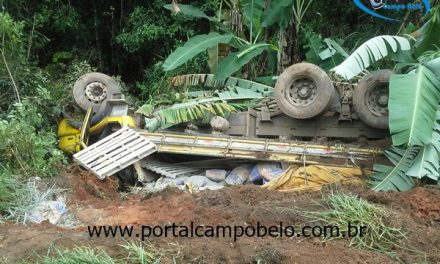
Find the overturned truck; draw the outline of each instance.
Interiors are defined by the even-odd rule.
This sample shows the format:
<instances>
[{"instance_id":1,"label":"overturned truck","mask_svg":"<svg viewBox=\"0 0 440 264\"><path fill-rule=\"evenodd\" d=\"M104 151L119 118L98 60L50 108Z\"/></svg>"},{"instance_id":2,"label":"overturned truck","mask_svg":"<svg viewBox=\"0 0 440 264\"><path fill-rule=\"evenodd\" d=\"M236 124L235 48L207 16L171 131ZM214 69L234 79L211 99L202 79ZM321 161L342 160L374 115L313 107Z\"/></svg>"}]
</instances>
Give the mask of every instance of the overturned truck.
<instances>
[{"instance_id":1,"label":"overturned truck","mask_svg":"<svg viewBox=\"0 0 440 264\"><path fill-rule=\"evenodd\" d=\"M386 138L389 134L388 129L388 84L391 71L384 70L371 73L356 83L338 81L335 77L330 76L317 66L309 63L300 63L291 66L280 75L276 83L275 88L246 80L231 77L223 81L216 81L213 75L205 74L179 76L170 80L172 85L201 86L219 90L224 89L231 93L251 91L264 94L265 98L248 107L246 111L231 112L226 119L215 116L210 118L210 122L191 122L153 131L144 129L146 125L144 119L139 116L129 115L129 106L117 83L111 78L101 73L89 73L79 78L73 88L73 97L80 109L87 112L83 122L74 121L70 113L64 113L58 129L59 147L66 152L75 153L96 142L101 142L99 148L94 147L95 155L90 152L82 165L90 169L102 179L117 172L128 174L136 169L138 177L141 173L138 161L154 152L205 157L233 158L307 164L357 164L371 161L382 154L382 150L371 144L366 147L365 140ZM121 132L112 138L108 139L116 130ZM98 166L101 172L90 168ZM104 163L112 167L106 170ZM106 137L107 145L101 143ZM155 145L147 144L144 139Z\"/></svg>"},{"instance_id":2,"label":"overturned truck","mask_svg":"<svg viewBox=\"0 0 440 264\"><path fill-rule=\"evenodd\" d=\"M201 82L207 87L236 87L260 91L273 91L274 98L263 100L254 106L243 112L232 113L228 119L229 127L224 133L230 135L263 138L278 138L308 140L323 138L346 139L380 139L388 136L388 87L391 70L382 70L373 72L367 75L357 83L339 81L335 76L330 77L327 73L317 66L309 63L300 63L291 66L280 75L275 85L275 89L256 83L231 77L225 81L219 83L211 80L215 77L211 75L182 76L176 77L172 83L176 85L194 84Z\"/></svg>"}]
</instances>

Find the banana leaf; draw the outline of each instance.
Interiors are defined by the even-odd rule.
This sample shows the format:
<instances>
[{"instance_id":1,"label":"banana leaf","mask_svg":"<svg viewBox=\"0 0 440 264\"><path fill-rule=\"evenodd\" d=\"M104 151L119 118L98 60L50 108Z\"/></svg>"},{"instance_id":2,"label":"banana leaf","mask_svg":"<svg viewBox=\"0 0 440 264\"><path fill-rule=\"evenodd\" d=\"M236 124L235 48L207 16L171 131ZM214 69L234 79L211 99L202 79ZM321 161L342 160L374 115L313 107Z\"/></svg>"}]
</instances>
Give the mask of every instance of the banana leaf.
<instances>
[{"instance_id":1,"label":"banana leaf","mask_svg":"<svg viewBox=\"0 0 440 264\"><path fill-rule=\"evenodd\" d=\"M410 74L392 75L390 81L389 116L389 124L394 146L406 145L417 146L423 146L431 142L434 127L436 119L436 114L440 99L440 81L429 69L420 64L415 74Z\"/></svg>"},{"instance_id":2,"label":"banana leaf","mask_svg":"<svg viewBox=\"0 0 440 264\"><path fill-rule=\"evenodd\" d=\"M420 179L424 177L427 177L436 181L439 179L439 171L440 167L439 158L439 154L432 144L427 144L429 145L424 146L418 154L409 170L406 173L406 175Z\"/></svg>"},{"instance_id":3,"label":"banana leaf","mask_svg":"<svg viewBox=\"0 0 440 264\"><path fill-rule=\"evenodd\" d=\"M265 5L265 0L242 0L242 8L243 17L245 18L245 22L248 27L252 33L252 38L256 37L260 31L261 29L261 19L264 11Z\"/></svg>"},{"instance_id":4,"label":"banana leaf","mask_svg":"<svg viewBox=\"0 0 440 264\"><path fill-rule=\"evenodd\" d=\"M234 77L230 77L225 80L215 80L215 76L212 74L189 74L185 75L181 75L171 78L170 82L172 86L177 86L192 87L202 86L208 88L219 89L232 88L236 87L245 89L260 93L264 97L273 96L274 92L273 86L269 86L261 83ZM207 97L212 95L216 92L213 90L209 91L201 91L189 92L185 94L189 97L199 97L199 95Z\"/></svg>"},{"instance_id":5,"label":"banana leaf","mask_svg":"<svg viewBox=\"0 0 440 264\"><path fill-rule=\"evenodd\" d=\"M220 62L217 71L214 77L218 80L222 80L227 78L237 71L241 69L245 65L251 61L251 60L259 55L270 46L270 44L262 43L251 45L239 51L231 54Z\"/></svg>"},{"instance_id":6,"label":"banana leaf","mask_svg":"<svg viewBox=\"0 0 440 264\"><path fill-rule=\"evenodd\" d=\"M369 40L364 43L358 48L343 62L337 66L332 69L335 73L347 80L349 80L356 76L366 69L373 63L378 61L392 53L395 53L399 51L411 50L410 42L407 39L402 37L384 35L375 37Z\"/></svg>"},{"instance_id":7,"label":"banana leaf","mask_svg":"<svg viewBox=\"0 0 440 264\"><path fill-rule=\"evenodd\" d=\"M306 35L307 42L304 46L307 50L305 55L308 62L315 64L319 66L325 70L329 70L333 68L343 62L348 56L346 52L336 41L329 38L322 40L321 36L314 32L307 32Z\"/></svg>"},{"instance_id":8,"label":"banana leaf","mask_svg":"<svg viewBox=\"0 0 440 264\"><path fill-rule=\"evenodd\" d=\"M200 18L205 18L209 20L213 19L212 18L206 15L203 11L196 7L195 6L182 4L178 4L179 9L179 14L181 14L193 17ZM174 12L173 5L171 4L167 4L163 7Z\"/></svg>"},{"instance_id":9,"label":"banana leaf","mask_svg":"<svg viewBox=\"0 0 440 264\"><path fill-rule=\"evenodd\" d=\"M263 98L263 94L249 89L245 89L240 87L231 87L227 90L222 92L216 93L216 94L220 99L228 101L229 100L242 100L257 99L261 99Z\"/></svg>"},{"instance_id":10,"label":"banana leaf","mask_svg":"<svg viewBox=\"0 0 440 264\"><path fill-rule=\"evenodd\" d=\"M171 54L168 57L165 61L162 67L163 67L165 71L170 71L185 63L200 53L203 52L209 48L222 43L226 44L232 40L234 36L230 34L225 35L221 35L217 33L211 33L207 35L198 35L190 39L185 43L183 47L178 48Z\"/></svg>"},{"instance_id":11,"label":"banana leaf","mask_svg":"<svg viewBox=\"0 0 440 264\"><path fill-rule=\"evenodd\" d=\"M436 114L436 121L434 129L432 135L431 143L427 144L423 148L419 153L411 168L408 170L407 175L413 177L420 178L427 177L435 181L439 180L440 164L440 111L440 107L439 107Z\"/></svg>"},{"instance_id":12,"label":"banana leaf","mask_svg":"<svg viewBox=\"0 0 440 264\"><path fill-rule=\"evenodd\" d=\"M231 112L237 109L232 105L237 102L237 106L241 107L246 105L254 100L264 98L263 93L238 87L229 87L227 91L215 94L213 97L193 100L187 102L175 104L169 107L158 110L151 114L154 118L150 118L144 127L150 131L154 131L160 128L165 129L175 125L209 117L216 116L228 117Z\"/></svg>"},{"instance_id":13,"label":"banana leaf","mask_svg":"<svg viewBox=\"0 0 440 264\"><path fill-rule=\"evenodd\" d=\"M154 115L158 117L160 121L161 127L163 129L167 128L174 125L191 121L203 118L206 114L210 114L225 117L231 112L235 110L235 108L226 103L219 98L206 98L208 99L196 100L178 104L156 111Z\"/></svg>"},{"instance_id":14,"label":"banana leaf","mask_svg":"<svg viewBox=\"0 0 440 264\"><path fill-rule=\"evenodd\" d=\"M417 146L411 146L404 150L394 147L393 147L386 151L385 154L395 165L395 167L393 167L382 165L374 165L374 173L371 179L370 183L374 191L406 191L412 189L414 186L414 182L413 178L406 175L406 173L412 165L414 160L417 156L420 151L421 147Z\"/></svg>"},{"instance_id":15,"label":"banana leaf","mask_svg":"<svg viewBox=\"0 0 440 264\"><path fill-rule=\"evenodd\" d=\"M440 79L440 57L433 59L427 62L425 65L427 67Z\"/></svg>"},{"instance_id":16,"label":"banana leaf","mask_svg":"<svg viewBox=\"0 0 440 264\"><path fill-rule=\"evenodd\" d=\"M324 50L324 46L320 35L314 32L308 31L305 35L307 42L304 46L304 48L308 51L304 54L308 62L318 65L322 59L321 60L320 53Z\"/></svg>"},{"instance_id":17,"label":"banana leaf","mask_svg":"<svg viewBox=\"0 0 440 264\"><path fill-rule=\"evenodd\" d=\"M416 41L414 45L415 50L415 54L418 56L425 52L429 50L437 50L440 45L440 6L435 6L437 7L432 8L430 12L424 18L427 22L416 32L419 36Z\"/></svg>"},{"instance_id":18,"label":"banana leaf","mask_svg":"<svg viewBox=\"0 0 440 264\"><path fill-rule=\"evenodd\" d=\"M263 19L262 26L265 27L269 27L275 24L278 24L279 28L283 30L287 27L289 22L292 15L292 9L293 1L291 0L278 0L276 1L271 1L269 8L266 9L263 15Z\"/></svg>"}]
</instances>

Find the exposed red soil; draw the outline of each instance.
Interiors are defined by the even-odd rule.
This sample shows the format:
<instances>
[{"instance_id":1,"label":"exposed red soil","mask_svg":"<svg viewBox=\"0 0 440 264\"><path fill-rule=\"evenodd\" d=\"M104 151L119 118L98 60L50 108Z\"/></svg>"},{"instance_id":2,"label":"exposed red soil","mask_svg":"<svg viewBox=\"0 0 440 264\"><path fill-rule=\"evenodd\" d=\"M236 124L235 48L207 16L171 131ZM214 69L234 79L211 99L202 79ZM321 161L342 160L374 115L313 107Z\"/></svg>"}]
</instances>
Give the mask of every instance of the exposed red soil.
<instances>
[{"instance_id":1,"label":"exposed red soil","mask_svg":"<svg viewBox=\"0 0 440 264\"><path fill-rule=\"evenodd\" d=\"M192 223L203 225L254 225L258 222L265 225L277 225L280 221L294 226L308 222L292 208L310 209L319 209L318 203L322 198L322 193L318 192L289 193L265 190L255 186L228 187L218 191L208 191L192 194L172 189L144 197L139 195L124 196L117 192L117 183L112 180L99 181L93 176L78 169L74 169L65 173L59 180L63 187L71 189L68 202L69 208L84 225L163 225L173 223L181 225ZM153 243L163 248L176 249L175 242L184 256L184 264L199 256L199 263L252 263L261 258L264 263L395 263L395 260L376 252L351 248L347 239L326 242L322 242L318 239L266 238L242 238L235 241L224 238L167 238L153 239ZM362 186L343 187L343 192L350 192L370 201L390 209L393 213L393 225L400 227L407 233L409 245L413 248L425 252L428 262L440 263L440 189L417 188L407 193L375 193ZM54 243L58 246L72 247L78 244L97 245L117 254L119 245L123 242L119 239L90 239L85 227L66 230L48 224L29 226L10 224L0 226L0 254L15 259L32 254L33 250L45 253L50 244ZM405 263L421 262L424 258L420 254L404 249L396 249L400 256Z\"/></svg>"}]
</instances>

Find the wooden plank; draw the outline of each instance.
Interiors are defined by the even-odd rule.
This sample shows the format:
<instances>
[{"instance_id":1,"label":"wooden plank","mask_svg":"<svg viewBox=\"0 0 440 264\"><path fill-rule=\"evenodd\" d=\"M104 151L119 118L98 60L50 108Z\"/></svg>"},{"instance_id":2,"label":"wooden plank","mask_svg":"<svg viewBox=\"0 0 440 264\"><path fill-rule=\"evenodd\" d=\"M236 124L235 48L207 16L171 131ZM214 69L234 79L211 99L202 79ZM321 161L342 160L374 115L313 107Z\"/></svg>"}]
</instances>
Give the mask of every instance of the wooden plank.
<instances>
[{"instance_id":1,"label":"wooden plank","mask_svg":"<svg viewBox=\"0 0 440 264\"><path fill-rule=\"evenodd\" d=\"M74 160L82 166L96 175L99 179L103 179L123 169L157 151L156 145L151 142L146 138L142 136L137 132L127 127L125 127L108 136L74 155Z\"/></svg>"}]
</instances>

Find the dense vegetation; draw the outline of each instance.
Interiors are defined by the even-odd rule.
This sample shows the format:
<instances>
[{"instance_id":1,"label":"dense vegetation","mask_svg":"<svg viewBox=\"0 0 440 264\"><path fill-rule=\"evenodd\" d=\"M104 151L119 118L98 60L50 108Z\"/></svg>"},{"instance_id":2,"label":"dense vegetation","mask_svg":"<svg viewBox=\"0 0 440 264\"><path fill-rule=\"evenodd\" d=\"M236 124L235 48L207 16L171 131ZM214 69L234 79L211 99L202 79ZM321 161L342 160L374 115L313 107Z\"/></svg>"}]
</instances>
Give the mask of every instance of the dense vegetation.
<instances>
[{"instance_id":1,"label":"dense vegetation","mask_svg":"<svg viewBox=\"0 0 440 264\"><path fill-rule=\"evenodd\" d=\"M305 60L315 62L328 69L343 61L344 57L336 57L331 61L320 61L312 51L326 48L326 38L330 39L333 47L343 47L344 53L350 54L365 41L377 35L404 33L409 33L423 25L422 12L408 12L402 23L388 23L365 14L355 6L345 2L296 0L292 1L236 0L180 1L162 0L141 1L131 0L88 1L52 0L3 0L0 16L0 32L2 39L0 46L0 212L10 207L15 198L16 183L26 178L37 176L42 177L55 175L65 159L56 148L55 128L60 114L64 108L71 103L71 88L76 78L88 71L95 70L117 77L126 84L125 90L133 99L132 103L139 106L159 96L163 98L175 97L175 92L164 82L168 77L178 73L197 73L216 72L219 61L213 64L208 52L200 53L181 63L180 67L167 67L166 59L170 53L193 37L199 35L228 32L237 43L230 44L232 53L245 49L245 61L233 62L240 67L222 74L226 76L233 74L245 78L270 82L271 78L293 63ZM431 1L434 7L440 1ZM294 2L294 11L291 7Z\"/></svg>"}]
</instances>

